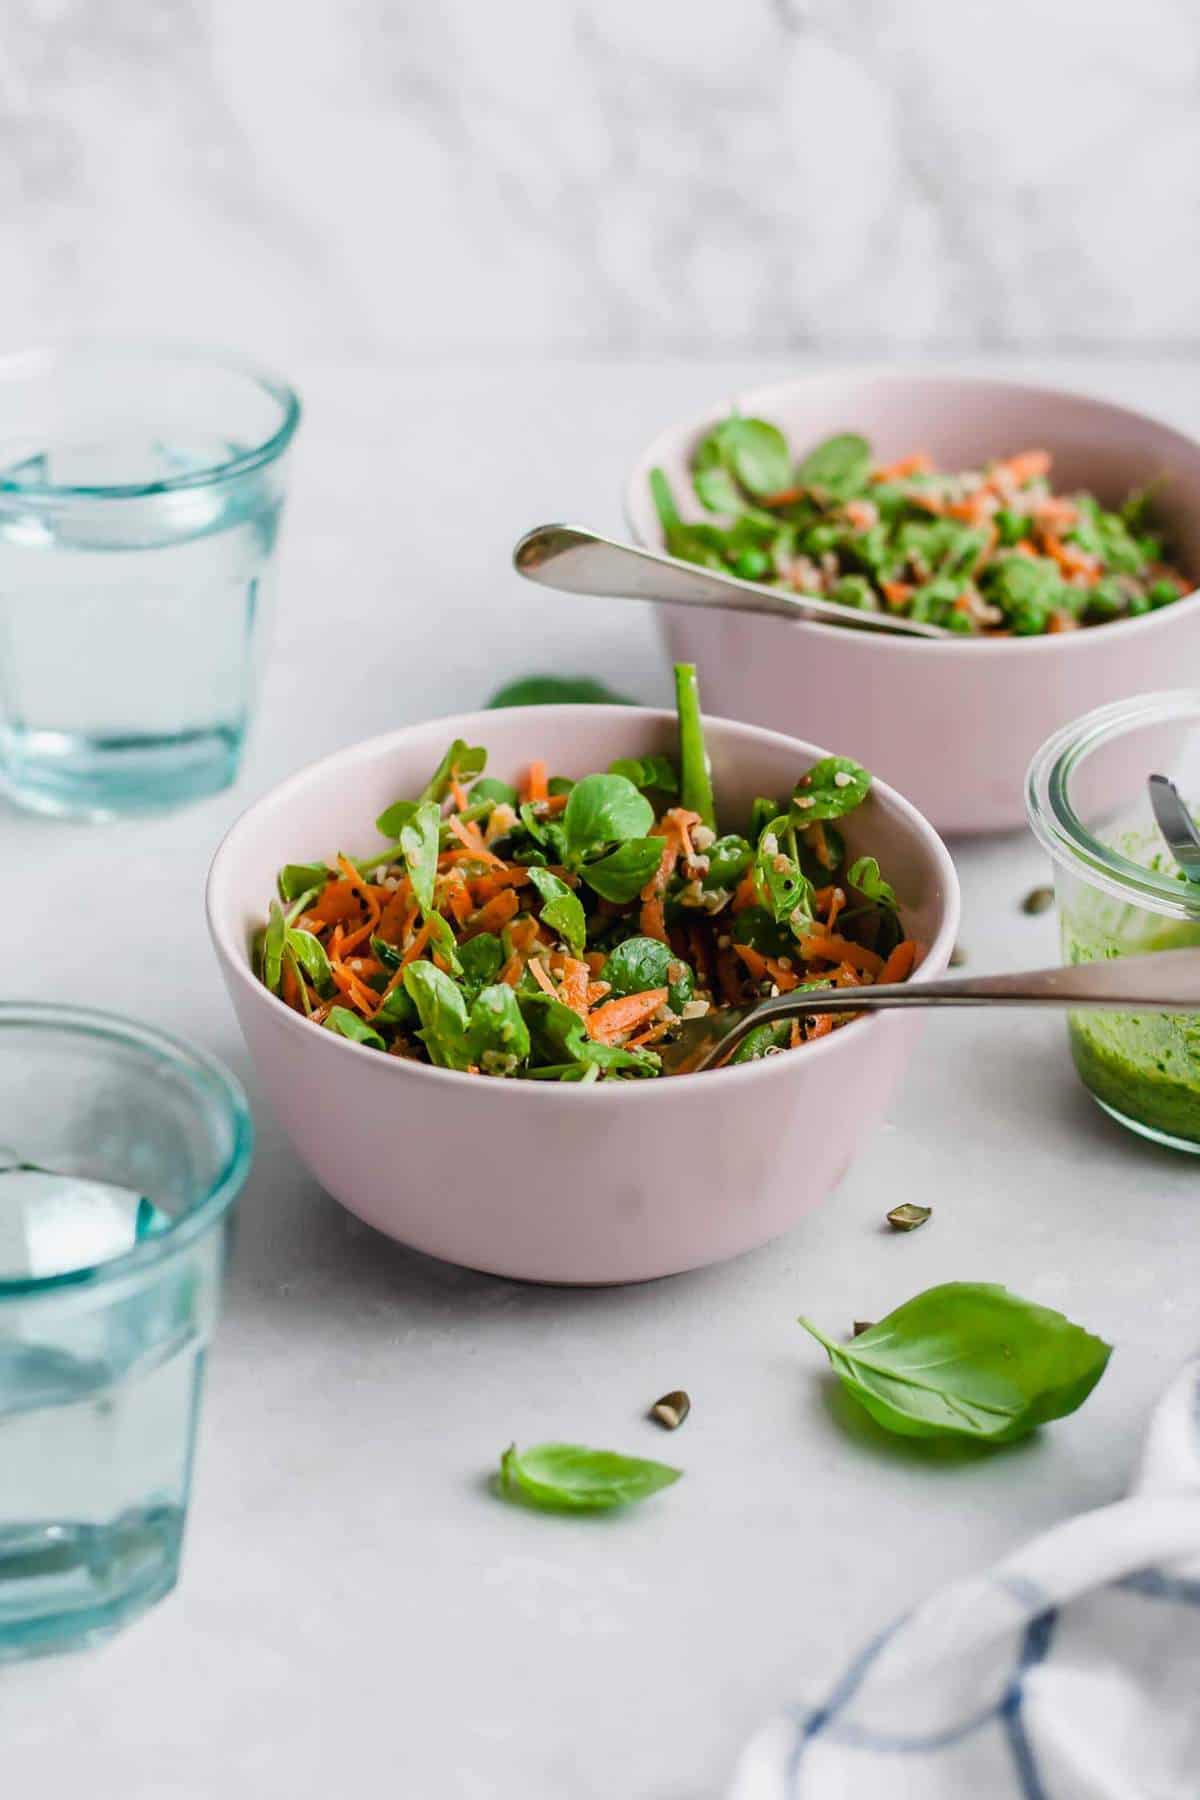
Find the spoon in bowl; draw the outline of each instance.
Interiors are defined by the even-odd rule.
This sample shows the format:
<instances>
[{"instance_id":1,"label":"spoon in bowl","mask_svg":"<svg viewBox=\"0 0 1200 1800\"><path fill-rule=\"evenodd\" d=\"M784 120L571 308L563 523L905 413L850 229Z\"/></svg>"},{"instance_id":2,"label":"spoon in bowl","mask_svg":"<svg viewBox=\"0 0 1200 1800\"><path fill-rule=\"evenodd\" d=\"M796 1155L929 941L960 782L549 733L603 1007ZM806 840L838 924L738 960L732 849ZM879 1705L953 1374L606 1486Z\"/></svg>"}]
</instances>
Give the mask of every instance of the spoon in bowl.
<instances>
[{"instance_id":1,"label":"spoon in bowl","mask_svg":"<svg viewBox=\"0 0 1200 1800\"><path fill-rule=\"evenodd\" d=\"M602 536L582 527L553 523L539 526L526 533L514 547L513 562L518 573L541 585L573 593L748 612L796 620L816 620L906 636L957 640L960 635L944 628L895 615L857 610L820 596L803 594L746 580Z\"/></svg>"},{"instance_id":2,"label":"spoon in bowl","mask_svg":"<svg viewBox=\"0 0 1200 1800\"><path fill-rule=\"evenodd\" d=\"M1200 882L1200 835L1190 813L1172 780L1160 774L1150 774L1147 783L1150 801L1159 830L1181 871L1190 882Z\"/></svg>"},{"instance_id":3,"label":"spoon in bowl","mask_svg":"<svg viewBox=\"0 0 1200 1800\"><path fill-rule=\"evenodd\" d=\"M1200 948L1188 948L1019 973L946 978L869 987L797 991L768 998L745 1010L717 1009L685 1028L683 1037L661 1051L666 1074L699 1072L720 1067L754 1029L760 1026L821 1014L843 1014L895 1008L991 1005L1029 1005L1076 1009L1200 1013Z\"/></svg>"}]
</instances>

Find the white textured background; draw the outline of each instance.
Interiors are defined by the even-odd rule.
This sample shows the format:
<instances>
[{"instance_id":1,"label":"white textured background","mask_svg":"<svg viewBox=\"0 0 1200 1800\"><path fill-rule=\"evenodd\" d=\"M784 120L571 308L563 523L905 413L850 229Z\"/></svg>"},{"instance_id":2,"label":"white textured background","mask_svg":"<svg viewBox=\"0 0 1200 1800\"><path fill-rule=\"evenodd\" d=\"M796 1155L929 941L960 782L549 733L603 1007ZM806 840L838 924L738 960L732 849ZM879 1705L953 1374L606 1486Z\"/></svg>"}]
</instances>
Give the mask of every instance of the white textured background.
<instances>
[{"instance_id":1,"label":"white textured background","mask_svg":"<svg viewBox=\"0 0 1200 1800\"><path fill-rule=\"evenodd\" d=\"M293 358L449 355L498 348L520 354L1109 346L1176 351L1200 341L1200 9L1190 0L750 0L6 0L0 8L0 341L10 344L83 328L147 328L239 344L286 364Z\"/></svg>"}]
</instances>

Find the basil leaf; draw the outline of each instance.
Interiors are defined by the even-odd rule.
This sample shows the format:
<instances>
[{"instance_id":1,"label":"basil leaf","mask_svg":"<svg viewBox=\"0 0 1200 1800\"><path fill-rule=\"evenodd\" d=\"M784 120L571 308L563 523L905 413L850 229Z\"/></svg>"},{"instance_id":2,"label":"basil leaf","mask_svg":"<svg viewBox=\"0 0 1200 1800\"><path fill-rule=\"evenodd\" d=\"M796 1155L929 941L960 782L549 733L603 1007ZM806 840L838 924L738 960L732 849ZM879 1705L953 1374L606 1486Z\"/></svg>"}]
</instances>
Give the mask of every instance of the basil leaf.
<instances>
[{"instance_id":1,"label":"basil leaf","mask_svg":"<svg viewBox=\"0 0 1200 1800\"><path fill-rule=\"evenodd\" d=\"M288 864L281 869L277 877L277 885L280 898L287 902L293 902L312 889L321 890L325 885L331 872L324 863L304 865Z\"/></svg>"},{"instance_id":2,"label":"basil leaf","mask_svg":"<svg viewBox=\"0 0 1200 1800\"><path fill-rule=\"evenodd\" d=\"M803 460L796 471L795 482L821 500L845 500L860 492L868 485L871 471L871 450L868 441L858 434L847 433L832 436L814 448Z\"/></svg>"},{"instance_id":3,"label":"basil leaf","mask_svg":"<svg viewBox=\"0 0 1200 1800\"><path fill-rule=\"evenodd\" d=\"M893 887L882 877L877 859L870 856L859 857L850 867L847 876L848 882L869 900L891 911L897 910L898 902Z\"/></svg>"},{"instance_id":4,"label":"basil leaf","mask_svg":"<svg viewBox=\"0 0 1200 1800\"><path fill-rule=\"evenodd\" d=\"M486 1075L501 1077L512 1074L528 1057L530 1052L530 1035L513 988L504 984L495 984L483 988L472 1004L467 1031L467 1045L471 1061Z\"/></svg>"},{"instance_id":5,"label":"basil leaf","mask_svg":"<svg viewBox=\"0 0 1200 1800\"><path fill-rule=\"evenodd\" d=\"M568 885L548 870L534 866L529 869L530 879L543 901L541 916L543 923L563 939L577 958L583 955L586 938L586 921L582 905L578 897Z\"/></svg>"},{"instance_id":6,"label":"basil leaf","mask_svg":"<svg viewBox=\"0 0 1200 1800\"><path fill-rule=\"evenodd\" d=\"M868 771L851 759L838 756L828 756L817 762L797 784L792 799L792 823L799 828L819 821L836 819L852 811L864 801L871 785L871 777Z\"/></svg>"},{"instance_id":7,"label":"basil leaf","mask_svg":"<svg viewBox=\"0 0 1200 1800\"><path fill-rule=\"evenodd\" d=\"M326 1028L350 1040L380 1051L385 1050L385 1043L381 1035L356 1014L344 1007L334 1006L323 1022Z\"/></svg>"},{"instance_id":8,"label":"basil leaf","mask_svg":"<svg viewBox=\"0 0 1200 1800\"><path fill-rule=\"evenodd\" d=\"M824 1346L843 1385L884 1428L903 1435L927 1438L965 1437L995 1443L1011 1441L1043 1423L1070 1414L1083 1403L1104 1372L1112 1347L1054 1311L1024 1300L993 1284L947 1283L916 1296L847 1344L833 1343L806 1319L800 1322Z\"/></svg>"},{"instance_id":9,"label":"basil leaf","mask_svg":"<svg viewBox=\"0 0 1200 1800\"><path fill-rule=\"evenodd\" d=\"M601 897L618 904L628 903L638 896L657 870L662 858L663 842L662 838L644 837L630 839L601 859L580 865L579 873L582 879Z\"/></svg>"},{"instance_id":10,"label":"basil leaf","mask_svg":"<svg viewBox=\"0 0 1200 1800\"><path fill-rule=\"evenodd\" d=\"M777 923L792 922L795 929L800 930L812 922L813 890L796 857L789 850L790 825L787 816L780 816L762 833L755 858L755 882L764 907Z\"/></svg>"},{"instance_id":11,"label":"basil leaf","mask_svg":"<svg viewBox=\"0 0 1200 1800\"><path fill-rule=\"evenodd\" d=\"M481 932L457 947L461 971L461 980L469 998L473 998L482 988L493 982L499 973L504 960L503 946L499 936L489 932Z\"/></svg>"},{"instance_id":12,"label":"basil leaf","mask_svg":"<svg viewBox=\"0 0 1200 1800\"><path fill-rule=\"evenodd\" d=\"M263 981L272 992L278 993L281 986L284 948L286 944L287 928L285 917L278 901L273 899L270 904L268 923L263 941L262 962Z\"/></svg>"},{"instance_id":13,"label":"basil leaf","mask_svg":"<svg viewBox=\"0 0 1200 1800\"><path fill-rule=\"evenodd\" d=\"M769 497L790 487L793 481L792 459L786 439L776 426L760 419L735 416L726 421L719 431L721 454L726 465L750 494L759 498Z\"/></svg>"},{"instance_id":14,"label":"basil leaf","mask_svg":"<svg viewBox=\"0 0 1200 1800\"><path fill-rule=\"evenodd\" d=\"M440 1067L465 1070L472 1060L466 1041L468 1019L465 1001L461 990L450 976L430 962L419 959L407 966L403 979L404 987L416 1007L422 1025L418 1034L425 1045L433 1062Z\"/></svg>"},{"instance_id":15,"label":"basil leaf","mask_svg":"<svg viewBox=\"0 0 1200 1800\"><path fill-rule=\"evenodd\" d=\"M334 984L328 956L320 940L313 934L305 930L292 927L286 931L286 946L294 955L315 986L319 995L326 996L332 992Z\"/></svg>"},{"instance_id":16,"label":"basil leaf","mask_svg":"<svg viewBox=\"0 0 1200 1800\"><path fill-rule=\"evenodd\" d=\"M517 790L507 783L492 777L485 776L475 781L471 789L472 804L485 799L499 804L504 803L516 809L519 798Z\"/></svg>"},{"instance_id":17,"label":"basil leaf","mask_svg":"<svg viewBox=\"0 0 1200 1800\"><path fill-rule=\"evenodd\" d=\"M592 774L577 782L569 796L563 816L563 824L569 851L576 855L604 844L645 837L654 821L653 808L632 782L622 775Z\"/></svg>"},{"instance_id":18,"label":"basil leaf","mask_svg":"<svg viewBox=\"0 0 1200 1800\"><path fill-rule=\"evenodd\" d=\"M635 704L629 698L612 690L603 683L588 676L564 677L549 675L533 675L516 680L498 689L487 703L489 709L548 704Z\"/></svg>"},{"instance_id":19,"label":"basil leaf","mask_svg":"<svg viewBox=\"0 0 1200 1800\"><path fill-rule=\"evenodd\" d=\"M609 765L608 773L623 775L642 791L656 791L672 797L678 793L678 777L674 766L668 757L661 755L651 755L641 759L629 758L618 759Z\"/></svg>"},{"instance_id":20,"label":"basil leaf","mask_svg":"<svg viewBox=\"0 0 1200 1800\"><path fill-rule=\"evenodd\" d=\"M543 1510L566 1511L589 1511L604 1510L642 1500L679 1480L683 1471L657 1462L569 1444L544 1444L519 1452L514 1443L501 1456L499 1486L501 1494Z\"/></svg>"},{"instance_id":21,"label":"basil leaf","mask_svg":"<svg viewBox=\"0 0 1200 1800\"><path fill-rule=\"evenodd\" d=\"M644 936L634 936L625 940L612 951L601 970L600 979L610 985L614 996L623 996L668 986L668 970L674 958L669 947L657 939Z\"/></svg>"},{"instance_id":22,"label":"basil leaf","mask_svg":"<svg viewBox=\"0 0 1200 1800\"><path fill-rule=\"evenodd\" d=\"M419 805L410 821L402 826L399 835L400 849L406 863L414 894L423 914L427 917L432 913L440 845L440 808L436 801L430 800Z\"/></svg>"}]
</instances>

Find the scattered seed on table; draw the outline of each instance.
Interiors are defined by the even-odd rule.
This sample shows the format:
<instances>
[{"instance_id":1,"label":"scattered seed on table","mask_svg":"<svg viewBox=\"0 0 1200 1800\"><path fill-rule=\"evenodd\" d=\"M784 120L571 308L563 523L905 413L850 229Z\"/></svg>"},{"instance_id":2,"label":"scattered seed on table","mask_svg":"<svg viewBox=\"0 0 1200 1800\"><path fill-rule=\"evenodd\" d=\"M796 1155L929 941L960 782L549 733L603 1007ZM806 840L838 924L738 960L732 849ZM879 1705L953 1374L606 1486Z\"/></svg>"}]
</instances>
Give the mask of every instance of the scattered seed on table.
<instances>
[{"instance_id":1,"label":"scattered seed on table","mask_svg":"<svg viewBox=\"0 0 1200 1800\"><path fill-rule=\"evenodd\" d=\"M1054 905L1054 889L1050 886L1037 886L1027 894L1022 903L1022 911L1029 915L1038 915Z\"/></svg>"},{"instance_id":2,"label":"scattered seed on table","mask_svg":"<svg viewBox=\"0 0 1200 1800\"><path fill-rule=\"evenodd\" d=\"M867 1331L873 1328L875 1321L855 1320L853 1323L853 1329L852 1334L855 1338Z\"/></svg>"},{"instance_id":3,"label":"scattered seed on table","mask_svg":"<svg viewBox=\"0 0 1200 1800\"><path fill-rule=\"evenodd\" d=\"M691 1403L688 1394L682 1390L674 1390L658 1399L650 1410L650 1415L666 1429L671 1430L679 1429L689 1414Z\"/></svg>"},{"instance_id":4,"label":"scattered seed on table","mask_svg":"<svg viewBox=\"0 0 1200 1800\"><path fill-rule=\"evenodd\" d=\"M932 1208L910 1203L902 1203L889 1211L886 1215L887 1222L893 1229L906 1232L916 1229L925 1223L931 1216Z\"/></svg>"}]
</instances>

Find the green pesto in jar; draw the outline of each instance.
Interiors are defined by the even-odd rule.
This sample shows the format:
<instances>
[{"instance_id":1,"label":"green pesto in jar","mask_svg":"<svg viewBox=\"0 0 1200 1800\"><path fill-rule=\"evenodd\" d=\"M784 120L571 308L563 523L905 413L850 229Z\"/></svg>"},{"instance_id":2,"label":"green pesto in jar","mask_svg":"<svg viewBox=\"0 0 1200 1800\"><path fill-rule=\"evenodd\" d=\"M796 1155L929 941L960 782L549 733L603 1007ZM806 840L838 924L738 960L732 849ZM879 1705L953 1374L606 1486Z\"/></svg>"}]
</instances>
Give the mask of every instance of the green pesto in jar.
<instances>
[{"instance_id":1,"label":"green pesto in jar","mask_svg":"<svg viewBox=\"0 0 1200 1800\"><path fill-rule=\"evenodd\" d=\"M1200 1147L1200 1014L1118 1014L1097 1011L1069 1015L1070 1047L1079 1076L1097 1100L1128 1121L1155 1135ZM1063 905L1061 924L1064 961L1072 963L1200 945L1200 922L1175 922L1135 904L1115 901L1094 889L1081 887L1071 896L1072 906ZM1171 873L1174 867L1149 837L1120 843L1122 852L1156 872Z\"/></svg>"}]
</instances>

